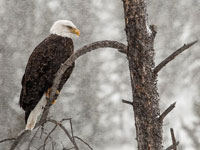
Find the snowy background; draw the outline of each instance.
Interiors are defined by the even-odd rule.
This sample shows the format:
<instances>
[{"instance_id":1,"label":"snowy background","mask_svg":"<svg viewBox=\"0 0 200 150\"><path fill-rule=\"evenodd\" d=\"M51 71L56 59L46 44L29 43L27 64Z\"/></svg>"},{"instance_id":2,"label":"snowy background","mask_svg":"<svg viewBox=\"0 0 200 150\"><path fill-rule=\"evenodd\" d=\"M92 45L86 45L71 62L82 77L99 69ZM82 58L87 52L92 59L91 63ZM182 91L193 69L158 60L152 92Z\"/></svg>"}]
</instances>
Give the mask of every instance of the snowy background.
<instances>
[{"instance_id":1,"label":"snowy background","mask_svg":"<svg viewBox=\"0 0 200 150\"><path fill-rule=\"evenodd\" d=\"M25 127L24 120L24 111L20 108L18 104L21 87L21 81L27 61L32 51L42 40L48 36L50 28L54 21L61 19L67 19L73 21L76 26L80 29L81 33L80 37L74 40L75 50L89 43L101 40L116 40L126 44L126 39L124 29L123 6L121 0L59 0L19 0L15 1L11 0L0 0L0 87L0 140L9 137L15 137ZM103 49L105 50L98 50L83 56L77 60L75 69L71 77L64 87L56 104L51 107L50 117L60 120L63 118L72 118L74 133L86 141L96 150L133 150L137 148L135 137L134 118L133 109L120 101L123 99L132 100L128 66L126 56L113 50ZM177 103L176 107L165 120L163 133L165 147L171 145L170 128L174 128L177 139L180 141L179 149L186 150L195 150L200 149L200 90L200 54L199 50L200 44L197 44L179 56L159 73L158 83L161 111L165 110L170 104L176 101ZM177 0L173 1L148 1L147 4L150 24L154 24L158 27L158 31L155 41L155 46L156 56L155 60L157 64L174 51L184 44L199 39L200 31L200 1L194 0ZM56 149L62 149L62 142L65 147L70 148L69 142L63 133L59 129L51 136L55 139L56 145ZM42 145L38 136L31 149L36 149ZM0 143L0 149L8 149L10 142ZM19 148L23 150L28 145L24 141ZM79 143L82 150L89 149L84 145ZM50 130L53 126L49 123L45 128ZM69 122L64 125L69 129Z\"/></svg>"}]
</instances>

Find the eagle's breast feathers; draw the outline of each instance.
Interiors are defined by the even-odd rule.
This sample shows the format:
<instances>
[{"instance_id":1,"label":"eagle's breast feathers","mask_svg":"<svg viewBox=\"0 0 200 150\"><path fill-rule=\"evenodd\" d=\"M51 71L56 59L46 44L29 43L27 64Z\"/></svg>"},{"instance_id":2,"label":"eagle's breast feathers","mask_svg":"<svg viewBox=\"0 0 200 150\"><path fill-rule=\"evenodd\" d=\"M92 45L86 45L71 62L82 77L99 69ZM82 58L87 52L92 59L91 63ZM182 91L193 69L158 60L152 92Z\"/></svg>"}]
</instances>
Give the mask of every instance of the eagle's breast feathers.
<instances>
[{"instance_id":1,"label":"eagle's breast feathers","mask_svg":"<svg viewBox=\"0 0 200 150\"><path fill-rule=\"evenodd\" d=\"M64 63L73 53L74 48L72 39L71 39L74 35L79 36L80 32L72 22L67 20L57 20L52 26L50 30L50 36L44 40L35 48L30 57L27 64L24 75L21 82L22 86L19 103L21 107L25 110L25 114L26 130L32 130L36 124L37 118L43 110L43 108L46 104L46 99L44 94L46 93L47 97L52 86L56 74L62 63ZM63 75L58 88L58 93L60 92L63 86L70 76L74 67L74 62L73 65L67 69Z\"/></svg>"},{"instance_id":2,"label":"eagle's breast feathers","mask_svg":"<svg viewBox=\"0 0 200 150\"><path fill-rule=\"evenodd\" d=\"M62 63L64 63L73 53L73 44L72 39L55 35L51 35L47 38L36 47L30 57L22 80L22 89L20 97L20 106L26 111L34 109L34 108L37 104L45 92L52 86L55 75ZM73 67L73 66L68 69L64 75L60 85L59 88L61 89L64 84L69 77L72 71Z\"/></svg>"}]
</instances>

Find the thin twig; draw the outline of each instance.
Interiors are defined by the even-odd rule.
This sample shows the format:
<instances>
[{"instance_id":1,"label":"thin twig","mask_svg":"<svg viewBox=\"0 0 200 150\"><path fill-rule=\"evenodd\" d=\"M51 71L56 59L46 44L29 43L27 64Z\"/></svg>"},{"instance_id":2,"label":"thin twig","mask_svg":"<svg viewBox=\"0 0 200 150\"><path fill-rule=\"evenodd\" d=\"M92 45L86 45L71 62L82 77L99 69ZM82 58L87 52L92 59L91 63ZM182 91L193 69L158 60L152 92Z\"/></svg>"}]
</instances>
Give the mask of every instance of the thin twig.
<instances>
[{"instance_id":1,"label":"thin twig","mask_svg":"<svg viewBox=\"0 0 200 150\"><path fill-rule=\"evenodd\" d=\"M159 120L159 121L163 121L164 118L175 108L176 102L175 102L172 104L160 115Z\"/></svg>"},{"instance_id":2,"label":"thin twig","mask_svg":"<svg viewBox=\"0 0 200 150\"><path fill-rule=\"evenodd\" d=\"M71 134L74 141L74 139L73 135L74 137L73 132L72 119L73 118L65 118L67 119L62 119L61 122L65 121L69 121L70 122Z\"/></svg>"},{"instance_id":3,"label":"thin twig","mask_svg":"<svg viewBox=\"0 0 200 150\"><path fill-rule=\"evenodd\" d=\"M122 103L128 104L133 106L133 102L132 102L122 99Z\"/></svg>"},{"instance_id":4,"label":"thin twig","mask_svg":"<svg viewBox=\"0 0 200 150\"><path fill-rule=\"evenodd\" d=\"M51 122L59 126L65 133L68 137L70 141L71 141L74 146L76 150L80 150L79 149L76 143L70 135L66 128L60 123L55 120L51 119L46 120L49 122Z\"/></svg>"},{"instance_id":5,"label":"thin twig","mask_svg":"<svg viewBox=\"0 0 200 150\"><path fill-rule=\"evenodd\" d=\"M82 139L80 137L74 136L74 138L78 139L88 146L91 150L93 150L93 148L86 142Z\"/></svg>"},{"instance_id":6,"label":"thin twig","mask_svg":"<svg viewBox=\"0 0 200 150\"><path fill-rule=\"evenodd\" d=\"M0 141L0 143L2 143L8 141L16 140L16 138L7 138L9 139L4 139Z\"/></svg>"},{"instance_id":7,"label":"thin twig","mask_svg":"<svg viewBox=\"0 0 200 150\"><path fill-rule=\"evenodd\" d=\"M70 122L71 132L73 140L74 140L73 128L72 124L72 120L70 118Z\"/></svg>"},{"instance_id":8,"label":"thin twig","mask_svg":"<svg viewBox=\"0 0 200 150\"><path fill-rule=\"evenodd\" d=\"M12 145L11 146L10 150L14 150L18 144L22 139L23 137L29 133L31 132L28 130L24 130L16 139Z\"/></svg>"},{"instance_id":9,"label":"thin twig","mask_svg":"<svg viewBox=\"0 0 200 150\"><path fill-rule=\"evenodd\" d=\"M36 131L32 138L31 139L28 146L27 150L29 150L32 143L40 128L40 126Z\"/></svg>"},{"instance_id":10,"label":"thin twig","mask_svg":"<svg viewBox=\"0 0 200 150\"><path fill-rule=\"evenodd\" d=\"M192 46L198 42L197 40L188 44L185 44L180 48L174 52L165 59L158 65L155 67L154 72L156 74L166 65L171 61L177 56Z\"/></svg>"},{"instance_id":11,"label":"thin twig","mask_svg":"<svg viewBox=\"0 0 200 150\"><path fill-rule=\"evenodd\" d=\"M52 141L52 150L54 150L56 143L57 142Z\"/></svg>"},{"instance_id":12,"label":"thin twig","mask_svg":"<svg viewBox=\"0 0 200 150\"><path fill-rule=\"evenodd\" d=\"M68 149L64 148L62 149L64 150L70 150L76 148L74 147Z\"/></svg>"},{"instance_id":13,"label":"thin twig","mask_svg":"<svg viewBox=\"0 0 200 150\"><path fill-rule=\"evenodd\" d=\"M56 129L57 125L57 123L54 127L48 134L44 141L44 143L43 150L45 150L46 144L47 141L51 134L51 132L52 134L55 129Z\"/></svg>"},{"instance_id":14,"label":"thin twig","mask_svg":"<svg viewBox=\"0 0 200 150\"><path fill-rule=\"evenodd\" d=\"M171 136L173 145L173 149L176 150L177 150L176 145L176 141L173 129L174 128L170 128Z\"/></svg>"},{"instance_id":15,"label":"thin twig","mask_svg":"<svg viewBox=\"0 0 200 150\"><path fill-rule=\"evenodd\" d=\"M40 139L41 139L44 132L44 124L42 124L41 129Z\"/></svg>"},{"instance_id":16,"label":"thin twig","mask_svg":"<svg viewBox=\"0 0 200 150\"><path fill-rule=\"evenodd\" d=\"M44 146L44 145L45 144L42 145L38 148L36 149L39 150ZM51 141L49 141L46 143L47 144Z\"/></svg>"}]
</instances>

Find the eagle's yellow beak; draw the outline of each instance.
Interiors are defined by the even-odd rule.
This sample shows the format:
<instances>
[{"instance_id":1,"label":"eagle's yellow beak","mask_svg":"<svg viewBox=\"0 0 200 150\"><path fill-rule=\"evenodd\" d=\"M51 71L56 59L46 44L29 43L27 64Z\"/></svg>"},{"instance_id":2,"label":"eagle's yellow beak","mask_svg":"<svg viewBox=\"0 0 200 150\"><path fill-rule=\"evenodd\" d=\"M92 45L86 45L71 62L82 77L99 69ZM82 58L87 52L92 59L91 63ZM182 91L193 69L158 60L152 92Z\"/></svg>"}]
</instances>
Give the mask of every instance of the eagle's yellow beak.
<instances>
[{"instance_id":1,"label":"eagle's yellow beak","mask_svg":"<svg viewBox=\"0 0 200 150\"><path fill-rule=\"evenodd\" d=\"M79 30L75 28L72 30L72 33L76 34L78 37L80 34L80 30Z\"/></svg>"}]
</instances>

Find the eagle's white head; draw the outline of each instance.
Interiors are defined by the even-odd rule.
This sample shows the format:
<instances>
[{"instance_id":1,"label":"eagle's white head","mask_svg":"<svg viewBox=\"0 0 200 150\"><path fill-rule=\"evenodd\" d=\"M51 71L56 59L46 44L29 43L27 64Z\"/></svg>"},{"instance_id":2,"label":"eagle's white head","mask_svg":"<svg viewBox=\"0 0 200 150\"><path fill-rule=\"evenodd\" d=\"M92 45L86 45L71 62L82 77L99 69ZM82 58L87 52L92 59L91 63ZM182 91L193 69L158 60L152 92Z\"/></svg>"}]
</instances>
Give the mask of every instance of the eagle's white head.
<instances>
[{"instance_id":1,"label":"eagle's white head","mask_svg":"<svg viewBox=\"0 0 200 150\"><path fill-rule=\"evenodd\" d=\"M75 35L79 36L80 35L80 31L77 28L71 21L65 20L59 20L55 22L54 23L51 28L50 30L50 34L54 34L64 37L72 38Z\"/></svg>"}]
</instances>

